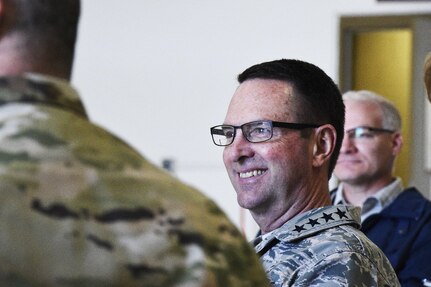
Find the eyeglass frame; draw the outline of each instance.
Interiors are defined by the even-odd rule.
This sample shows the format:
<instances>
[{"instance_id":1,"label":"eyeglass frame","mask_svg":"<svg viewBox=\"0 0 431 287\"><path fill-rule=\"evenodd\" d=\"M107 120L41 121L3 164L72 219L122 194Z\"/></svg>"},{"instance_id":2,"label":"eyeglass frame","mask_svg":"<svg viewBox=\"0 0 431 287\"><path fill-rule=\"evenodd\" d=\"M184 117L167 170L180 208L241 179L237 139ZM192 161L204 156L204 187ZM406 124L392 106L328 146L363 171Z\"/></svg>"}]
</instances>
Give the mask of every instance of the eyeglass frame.
<instances>
[{"instance_id":1,"label":"eyeglass frame","mask_svg":"<svg viewBox=\"0 0 431 287\"><path fill-rule=\"evenodd\" d=\"M317 128L321 126L317 124L299 123L282 122L269 120L259 120L255 121L249 122L243 124L239 126L222 124L223 125L217 125L210 128L210 131L213 142L215 145L224 147L228 146L232 144L236 136L236 130L241 129L245 139L251 143L259 143L269 141L273 136L273 128L276 127L292 129L297 130L301 130L309 128ZM244 133L243 127L255 123L268 123L271 129L271 133L269 138L263 140L257 141L253 141L248 138L247 134ZM233 128L233 133L231 142L227 144L219 144L215 142L214 135L218 133L212 133L215 129L221 127L226 127Z\"/></svg>"},{"instance_id":2,"label":"eyeglass frame","mask_svg":"<svg viewBox=\"0 0 431 287\"><path fill-rule=\"evenodd\" d=\"M359 126L345 131L345 133L350 140L354 140L359 138L361 137L356 136L357 130L360 129L364 129L368 130L372 132L388 133L392 133L391 134L396 132L396 130L392 130L383 128L372 127L368 126ZM349 136L352 135L354 136Z\"/></svg>"}]
</instances>

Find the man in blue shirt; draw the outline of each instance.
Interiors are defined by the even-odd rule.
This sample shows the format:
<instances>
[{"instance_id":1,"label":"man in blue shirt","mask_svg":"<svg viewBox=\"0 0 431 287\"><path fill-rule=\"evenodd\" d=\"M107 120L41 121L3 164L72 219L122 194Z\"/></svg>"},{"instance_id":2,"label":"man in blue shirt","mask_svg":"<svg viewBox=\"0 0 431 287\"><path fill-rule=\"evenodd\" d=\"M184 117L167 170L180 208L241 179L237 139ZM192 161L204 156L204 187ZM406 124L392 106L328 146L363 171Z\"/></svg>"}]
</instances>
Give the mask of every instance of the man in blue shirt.
<instances>
[{"instance_id":1,"label":"man in blue shirt","mask_svg":"<svg viewBox=\"0 0 431 287\"><path fill-rule=\"evenodd\" d=\"M401 127L401 118L397 109L389 100L375 93L368 91L351 91L344 94L343 98L346 110L345 134L339 157L334 172L340 182L339 187L331 192L333 204L351 204L362 208L361 217L362 226L361 230L375 243L381 248L389 259L395 270L402 286L422 286L422 280L431 278L431 266L428 262L431 257L431 203L417 190L413 187L405 189L401 180L393 175L394 163L402 147L403 139L400 131Z\"/></svg>"}]
</instances>

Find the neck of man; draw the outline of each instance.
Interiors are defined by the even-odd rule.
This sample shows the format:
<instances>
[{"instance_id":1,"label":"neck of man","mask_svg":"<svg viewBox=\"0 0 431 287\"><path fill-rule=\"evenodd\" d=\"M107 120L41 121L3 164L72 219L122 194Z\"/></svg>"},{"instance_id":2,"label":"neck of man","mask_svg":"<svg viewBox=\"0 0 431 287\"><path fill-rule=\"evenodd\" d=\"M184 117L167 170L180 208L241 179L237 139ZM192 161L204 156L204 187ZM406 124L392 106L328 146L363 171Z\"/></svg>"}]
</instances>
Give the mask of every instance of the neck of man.
<instances>
[{"instance_id":1,"label":"neck of man","mask_svg":"<svg viewBox=\"0 0 431 287\"><path fill-rule=\"evenodd\" d=\"M390 175L373 180L365 180L361 182L343 182L343 196L346 201L350 204L361 207L367 198L375 194L380 190L391 183L395 178L390 173Z\"/></svg>"},{"instance_id":2,"label":"neck of man","mask_svg":"<svg viewBox=\"0 0 431 287\"><path fill-rule=\"evenodd\" d=\"M18 76L27 73L37 73L62 78L70 81L70 73L55 65L54 61L45 59L44 56L36 51L38 49L32 49L28 47L25 40L17 34L3 37L0 41L0 76Z\"/></svg>"},{"instance_id":3,"label":"neck of man","mask_svg":"<svg viewBox=\"0 0 431 287\"><path fill-rule=\"evenodd\" d=\"M324 181L325 184L319 184L319 183L308 185L298 192L294 193L287 191L288 199L282 203L276 206L270 206L261 210L250 210L251 214L256 222L259 226L262 233L263 234L270 232L282 226L288 221L299 214L304 213L310 210L321 207L331 205L331 201L330 199L328 185L326 181Z\"/></svg>"}]
</instances>

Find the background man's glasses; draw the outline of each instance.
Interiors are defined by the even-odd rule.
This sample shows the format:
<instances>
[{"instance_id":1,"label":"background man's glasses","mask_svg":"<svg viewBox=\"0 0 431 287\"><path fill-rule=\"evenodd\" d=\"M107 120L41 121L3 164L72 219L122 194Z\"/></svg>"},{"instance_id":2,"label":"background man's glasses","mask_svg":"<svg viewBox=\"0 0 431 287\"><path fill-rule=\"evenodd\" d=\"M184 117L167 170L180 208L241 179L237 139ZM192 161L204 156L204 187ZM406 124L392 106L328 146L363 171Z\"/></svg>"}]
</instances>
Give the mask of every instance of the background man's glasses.
<instances>
[{"instance_id":1,"label":"background man's glasses","mask_svg":"<svg viewBox=\"0 0 431 287\"><path fill-rule=\"evenodd\" d=\"M352 140L364 140L373 138L376 134L381 133L393 133L396 131L387 129L371 127L367 126L361 126L351 129L350 129L345 132L348 138Z\"/></svg>"},{"instance_id":2,"label":"background man's glasses","mask_svg":"<svg viewBox=\"0 0 431 287\"><path fill-rule=\"evenodd\" d=\"M211 135L213 140L214 144L218 146L226 146L231 145L235 137L237 129L241 129L243 134L248 141L252 143L257 143L267 141L271 139L273 135L273 127L278 127L291 129L300 130L308 128L316 128L320 126L320 125L313 124L295 123L279 122L267 120L263 120L259 121L255 121L244 124L240 126L226 125L220 125L210 128Z\"/></svg>"}]
</instances>

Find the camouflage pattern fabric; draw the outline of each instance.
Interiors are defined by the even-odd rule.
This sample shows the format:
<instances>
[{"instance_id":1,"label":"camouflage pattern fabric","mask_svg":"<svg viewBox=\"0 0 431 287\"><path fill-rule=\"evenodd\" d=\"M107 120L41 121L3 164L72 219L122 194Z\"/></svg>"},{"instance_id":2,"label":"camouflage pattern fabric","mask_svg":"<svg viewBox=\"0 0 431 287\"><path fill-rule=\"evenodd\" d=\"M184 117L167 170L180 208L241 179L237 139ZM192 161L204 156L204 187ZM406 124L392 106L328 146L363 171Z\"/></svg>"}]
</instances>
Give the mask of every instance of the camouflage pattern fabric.
<instances>
[{"instance_id":1,"label":"camouflage pattern fabric","mask_svg":"<svg viewBox=\"0 0 431 287\"><path fill-rule=\"evenodd\" d=\"M289 221L262 240L262 236L253 240L258 243L255 247L256 251L262 254L261 260L273 286L381 286L395 287L400 285L394 271L385 255L361 232L357 229L360 225L360 209L356 207L337 205L315 209L299 215Z\"/></svg>"},{"instance_id":2,"label":"camouflage pattern fabric","mask_svg":"<svg viewBox=\"0 0 431 287\"><path fill-rule=\"evenodd\" d=\"M268 286L266 276L254 251L216 205L194 189L183 184L147 161L128 145L105 130L90 123L78 95L66 82L33 74L20 77L0 78L0 286L57 286L78 287L119 286L188 286Z\"/></svg>"}]
</instances>

